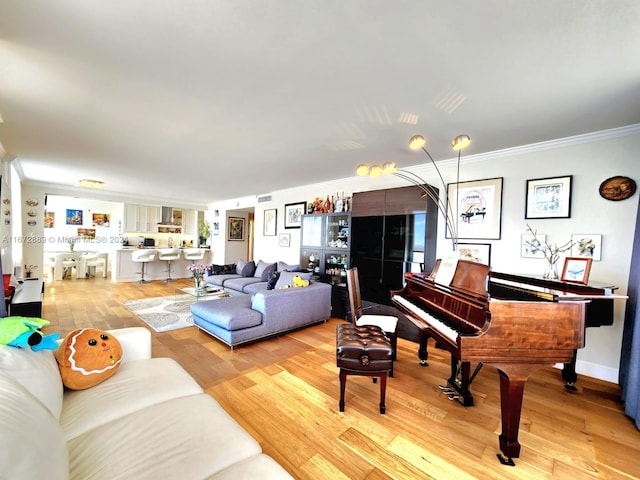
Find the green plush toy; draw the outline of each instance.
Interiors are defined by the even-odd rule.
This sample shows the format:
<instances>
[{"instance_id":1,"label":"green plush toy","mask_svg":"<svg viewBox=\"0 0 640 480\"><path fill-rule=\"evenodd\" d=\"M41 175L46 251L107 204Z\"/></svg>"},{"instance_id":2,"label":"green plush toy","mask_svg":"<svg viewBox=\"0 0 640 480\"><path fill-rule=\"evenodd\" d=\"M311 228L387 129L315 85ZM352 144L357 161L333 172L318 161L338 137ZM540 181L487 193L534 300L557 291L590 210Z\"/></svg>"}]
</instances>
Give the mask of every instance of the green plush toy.
<instances>
[{"instance_id":1,"label":"green plush toy","mask_svg":"<svg viewBox=\"0 0 640 480\"><path fill-rule=\"evenodd\" d=\"M46 349L56 350L59 344L55 341L60 337L58 333L44 336L41 331L42 327L49 325L49 321L39 318L15 316L10 317L0 318L0 344L23 348L29 347L34 351Z\"/></svg>"}]
</instances>

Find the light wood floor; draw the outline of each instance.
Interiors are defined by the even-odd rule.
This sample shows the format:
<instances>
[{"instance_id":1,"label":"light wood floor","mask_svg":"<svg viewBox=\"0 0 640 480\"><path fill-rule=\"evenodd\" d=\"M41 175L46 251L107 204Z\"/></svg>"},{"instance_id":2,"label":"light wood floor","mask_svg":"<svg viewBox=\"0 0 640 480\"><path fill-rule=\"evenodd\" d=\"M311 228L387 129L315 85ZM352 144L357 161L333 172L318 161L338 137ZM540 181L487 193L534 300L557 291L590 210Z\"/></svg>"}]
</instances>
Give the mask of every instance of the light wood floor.
<instances>
[{"instance_id":1,"label":"light wood floor","mask_svg":"<svg viewBox=\"0 0 640 480\"><path fill-rule=\"evenodd\" d=\"M618 385L583 377L579 378L578 393L565 393L558 371L550 367L539 370L527 381L520 430L521 455L514 467L501 466L497 461L500 408L498 376L495 370L485 366L472 385L476 406L465 408L441 394L438 387L448 376L448 359L445 352L430 348L430 367L419 367L414 343L399 339L395 376L387 385L387 414L378 414L378 387L369 377L348 377L345 413L338 412L339 382L335 359L335 328L342 320L332 319L326 323L265 341L232 350L194 327L160 334L153 333L154 356L174 357L245 428L261 443L263 450L300 479L485 479L537 479L541 478L576 479L627 479L640 477L640 433L623 413ZM43 317L52 322L46 333L56 331L64 335L76 327L91 326L103 329L145 325L120 304L125 300L174 294L177 287L190 285L186 279L168 284L160 281L142 285L95 279L57 281L46 285Z\"/></svg>"}]
</instances>

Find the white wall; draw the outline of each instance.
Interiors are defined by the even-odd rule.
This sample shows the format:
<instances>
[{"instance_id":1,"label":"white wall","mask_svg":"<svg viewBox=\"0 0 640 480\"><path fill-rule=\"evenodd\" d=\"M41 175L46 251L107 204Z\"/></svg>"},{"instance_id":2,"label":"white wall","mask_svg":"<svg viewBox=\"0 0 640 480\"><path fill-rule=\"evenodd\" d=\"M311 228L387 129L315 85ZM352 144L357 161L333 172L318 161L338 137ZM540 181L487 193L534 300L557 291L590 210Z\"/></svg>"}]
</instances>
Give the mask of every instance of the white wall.
<instances>
[{"instance_id":1,"label":"white wall","mask_svg":"<svg viewBox=\"0 0 640 480\"><path fill-rule=\"evenodd\" d=\"M640 147L640 126L636 125L625 129L603 132L481 155L462 158L460 181L503 177L502 232L500 240L464 240L470 243L491 243L491 266L494 271L540 275L543 271L543 260L520 257L521 235L525 233L527 223L554 243L567 242L573 234L602 234L602 259L592 264L590 280L613 283L619 287L617 293L626 294L639 193L624 201L608 201L599 196L598 189L603 180L616 175L628 176L640 183L640 163L637 158ZM258 203L256 198L248 197L211 204L209 213L218 208L221 216L230 208L255 208L255 236L254 259L269 261L282 260L288 263L299 263L300 229L284 229L284 205L342 192L349 194L354 192L406 186L407 182L390 175L377 178L355 177L274 192L270 202ZM617 383L625 301L616 299L614 326L587 329L586 347L578 352L578 373ZM571 217L566 219L525 220L525 188L527 179L573 175ZM278 238L262 236L264 209L277 209L277 233L291 233L291 247L279 247ZM411 169L428 182L444 190L433 167L427 164ZM439 162L445 183L456 182L455 161ZM438 257L449 251L452 243L444 238L444 220L439 218ZM215 260L224 258L225 243L222 222L220 236L214 238Z\"/></svg>"}]
</instances>

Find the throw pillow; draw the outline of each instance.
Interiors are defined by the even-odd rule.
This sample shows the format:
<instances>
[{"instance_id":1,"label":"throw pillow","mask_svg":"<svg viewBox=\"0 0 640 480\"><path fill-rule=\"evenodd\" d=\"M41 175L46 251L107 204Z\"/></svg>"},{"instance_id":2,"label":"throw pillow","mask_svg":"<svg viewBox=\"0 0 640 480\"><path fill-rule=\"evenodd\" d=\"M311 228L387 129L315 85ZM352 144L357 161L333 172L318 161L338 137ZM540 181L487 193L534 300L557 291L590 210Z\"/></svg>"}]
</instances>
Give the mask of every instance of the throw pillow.
<instances>
[{"instance_id":1,"label":"throw pillow","mask_svg":"<svg viewBox=\"0 0 640 480\"><path fill-rule=\"evenodd\" d=\"M61 344L55 354L63 384L73 390L80 390L89 388L98 384L110 377L119 369L123 353L120 342L112 335L102 330L87 328L71 331Z\"/></svg>"},{"instance_id":2,"label":"throw pillow","mask_svg":"<svg viewBox=\"0 0 640 480\"><path fill-rule=\"evenodd\" d=\"M281 272L283 271L287 271L292 272L301 270L300 269L300 265L298 264L291 265L284 262L278 261L277 264L277 271Z\"/></svg>"},{"instance_id":3,"label":"throw pillow","mask_svg":"<svg viewBox=\"0 0 640 480\"><path fill-rule=\"evenodd\" d=\"M241 276L244 277L253 277L255 272L256 266L254 261L248 261L244 266L242 270Z\"/></svg>"},{"instance_id":4,"label":"throw pillow","mask_svg":"<svg viewBox=\"0 0 640 480\"><path fill-rule=\"evenodd\" d=\"M309 281L312 275L311 273L295 272L290 272L284 271L280 273L279 278L276 283L275 287L276 289L293 287L294 283L294 278L297 276L304 280Z\"/></svg>"},{"instance_id":5,"label":"throw pillow","mask_svg":"<svg viewBox=\"0 0 640 480\"><path fill-rule=\"evenodd\" d=\"M270 271L275 271L276 267L276 263L267 263L260 260L257 265L254 273L254 277L259 278L263 281L268 281L268 276Z\"/></svg>"},{"instance_id":6,"label":"throw pillow","mask_svg":"<svg viewBox=\"0 0 640 480\"><path fill-rule=\"evenodd\" d=\"M243 274L242 275L243 270L247 263L245 260L238 260L238 261L236 264L236 273L242 276Z\"/></svg>"},{"instance_id":7,"label":"throw pillow","mask_svg":"<svg viewBox=\"0 0 640 480\"><path fill-rule=\"evenodd\" d=\"M279 278L280 274L280 272L276 271L270 271L268 274L268 279L267 290L273 290Z\"/></svg>"},{"instance_id":8,"label":"throw pillow","mask_svg":"<svg viewBox=\"0 0 640 480\"><path fill-rule=\"evenodd\" d=\"M225 266L223 265L218 265L212 264L208 269L208 274L209 276L222 274L223 271Z\"/></svg>"}]
</instances>

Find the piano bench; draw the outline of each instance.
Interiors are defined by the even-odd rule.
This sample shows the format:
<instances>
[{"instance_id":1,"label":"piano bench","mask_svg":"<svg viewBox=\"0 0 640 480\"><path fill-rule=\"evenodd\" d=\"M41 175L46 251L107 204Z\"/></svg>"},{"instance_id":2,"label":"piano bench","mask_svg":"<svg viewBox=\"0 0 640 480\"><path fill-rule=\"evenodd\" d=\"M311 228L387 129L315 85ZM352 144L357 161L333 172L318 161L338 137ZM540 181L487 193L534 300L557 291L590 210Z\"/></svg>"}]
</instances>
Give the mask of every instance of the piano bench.
<instances>
[{"instance_id":1,"label":"piano bench","mask_svg":"<svg viewBox=\"0 0 640 480\"><path fill-rule=\"evenodd\" d=\"M336 331L336 356L337 366L340 370L340 395L339 408L340 412L344 412L345 404L344 398L345 396L347 375L354 375L369 376L380 379L380 413L384 414L386 410L385 402L387 374L393 369L393 351L391 343L380 327L371 325L363 326L357 326L350 324L338 324Z\"/></svg>"}]
</instances>

